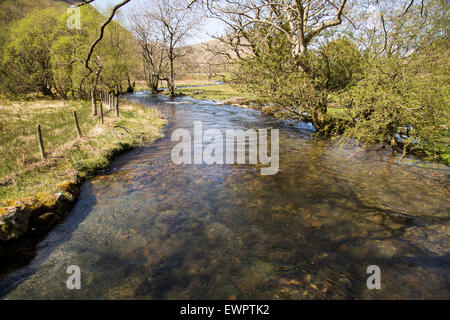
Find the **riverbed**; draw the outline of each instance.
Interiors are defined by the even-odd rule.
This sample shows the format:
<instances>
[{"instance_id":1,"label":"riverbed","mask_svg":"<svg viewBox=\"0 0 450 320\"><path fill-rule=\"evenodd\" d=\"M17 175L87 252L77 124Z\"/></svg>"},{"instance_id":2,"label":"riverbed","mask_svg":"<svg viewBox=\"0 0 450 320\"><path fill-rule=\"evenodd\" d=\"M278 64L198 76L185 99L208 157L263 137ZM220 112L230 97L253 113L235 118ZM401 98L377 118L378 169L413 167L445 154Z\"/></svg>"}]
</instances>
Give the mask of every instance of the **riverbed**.
<instances>
[{"instance_id":1,"label":"riverbed","mask_svg":"<svg viewBox=\"0 0 450 320\"><path fill-rule=\"evenodd\" d=\"M407 166L387 149L369 151L353 147L344 147L329 140L315 138L308 126L295 127L251 110L183 97L171 99L165 95L150 96L148 92L139 92L126 97L132 101L161 109L169 123L165 130L166 137L150 145L138 148L114 161L109 170L87 181L83 186L80 198L71 214L39 244L34 259L26 266L12 272L0 281L0 297L7 299L406 299L450 299L450 293L450 233L449 168L433 169ZM176 142L170 141L171 133L178 128L193 130L194 121L202 121L204 129L253 129L274 128L280 130L280 161L278 175L262 176L258 165L175 165L171 160L171 151ZM67 268L72 265L80 266L82 289L70 291L66 286ZM379 265L381 273L381 289L368 290L367 285L367 266Z\"/></svg>"}]
</instances>

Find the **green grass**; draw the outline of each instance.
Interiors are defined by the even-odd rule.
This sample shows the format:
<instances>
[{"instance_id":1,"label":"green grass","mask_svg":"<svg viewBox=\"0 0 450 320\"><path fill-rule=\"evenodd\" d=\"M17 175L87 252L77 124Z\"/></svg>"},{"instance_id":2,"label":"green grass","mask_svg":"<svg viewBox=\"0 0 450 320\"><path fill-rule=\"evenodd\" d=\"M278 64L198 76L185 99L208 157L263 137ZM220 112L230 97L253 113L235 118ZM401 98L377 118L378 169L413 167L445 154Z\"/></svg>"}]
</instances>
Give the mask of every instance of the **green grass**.
<instances>
[{"instance_id":1,"label":"green grass","mask_svg":"<svg viewBox=\"0 0 450 320\"><path fill-rule=\"evenodd\" d=\"M227 84L222 85L204 86L198 87L178 89L177 88L176 93L181 93L193 97L197 99L204 99L224 101L231 100L237 98L241 98L251 100L257 100L257 96L251 93L245 92L241 92L231 85ZM195 93L200 91L204 91L201 93Z\"/></svg>"},{"instance_id":2,"label":"green grass","mask_svg":"<svg viewBox=\"0 0 450 320\"><path fill-rule=\"evenodd\" d=\"M122 103L120 107L120 120L111 111L105 115L105 125L101 126L98 118L91 117L89 103L69 102L65 105L60 101L38 101L29 103L17 102L0 103L0 151L3 155L0 164L2 169L0 176L0 202L34 196L38 194L55 193L59 184L68 181L73 181L79 178L93 173L97 170L106 168L111 157L119 152L157 138L161 136L160 130L166 123L159 111L153 109ZM44 145L48 155L44 161L39 158L39 151L36 136L36 122L42 123ZM72 115L73 110L77 110L83 136L80 140L77 136Z\"/></svg>"},{"instance_id":3,"label":"green grass","mask_svg":"<svg viewBox=\"0 0 450 320\"><path fill-rule=\"evenodd\" d=\"M88 117L90 110L88 103L72 102L67 102L65 106L63 102L45 101L39 101L37 102L10 102L0 104L0 152L2 155L2 160L0 163L0 178L15 172L21 171L28 165L39 160L39 150L36 137L36 124L41 124L43 139L46 151L50 154L69 141L76 139L77 135L73 120L72 111L77 111L78 116L82 132L88 132L95 126L95 119Z\"/></svg>"}]
</instances>

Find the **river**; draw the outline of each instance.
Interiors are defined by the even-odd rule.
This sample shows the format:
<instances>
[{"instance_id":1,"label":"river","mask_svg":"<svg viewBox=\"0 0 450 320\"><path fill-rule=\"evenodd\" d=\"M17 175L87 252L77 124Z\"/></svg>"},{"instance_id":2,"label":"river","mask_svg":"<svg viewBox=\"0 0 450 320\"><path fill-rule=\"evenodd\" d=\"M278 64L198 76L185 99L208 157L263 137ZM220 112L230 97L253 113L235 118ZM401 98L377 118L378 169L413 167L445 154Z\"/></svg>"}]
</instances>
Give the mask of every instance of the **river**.
<instances>
[{"instance_id":1,"label":"river","mask_svg":"<svg viewBox=\"0 0 450 320\"><path fill-rule=\"evenodd\" d=\"M444 167L439 170L402 165L388 150L366 151L356 148L344 148L329 140L315 139L308 128L298 128L263 115L257 111L196 100L186 97L171 99L162 95L151 97L144 91L127 96L130 100L161 109L169 122L165 130L166 137L153 144L138 148L116 159L109 170L92 178L83 185L80 198L70 215L39 243L34 259L26 266L12 272L0 281L0 296L5 299L385 299L421 298L450 299L449 212L449 169ZM204 129L243 129L276 128L280 130L280 166L278 175L263 176L256 165L174 165L169 157L175 143L170 140L171 133L178 128L192 129L194 120L202 121ZM67 269L71 264L81 268L82 290L70 290L66 288ZM368 290L366 283L369 265L379 265L381 273L381 290Z\"/></svg>"}]
</instances>

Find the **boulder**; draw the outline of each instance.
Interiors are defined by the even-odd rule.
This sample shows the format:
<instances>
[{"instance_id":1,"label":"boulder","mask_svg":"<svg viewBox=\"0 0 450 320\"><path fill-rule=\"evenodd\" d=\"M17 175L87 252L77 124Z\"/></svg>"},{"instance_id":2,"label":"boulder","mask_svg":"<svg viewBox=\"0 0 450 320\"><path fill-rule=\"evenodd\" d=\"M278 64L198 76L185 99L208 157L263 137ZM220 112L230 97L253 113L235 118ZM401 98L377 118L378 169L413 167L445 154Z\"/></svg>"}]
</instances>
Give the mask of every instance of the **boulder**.
<instances>
[{"instance_id":1,"label":"boulder","mask_svg":"<svg viewBox=\"0 0 450 320\"><path fill-rule=\"evenodd\" d=\"M59 222L60 222L61 218L60 216L53 212L49 212L47 213L42 215L37 218L34 227L37 229L38 233L46 232L47 231Z\"/></svg>"},{"instance_id":2,"label":"boulder","mask_svg":"<svg viewBox=\"0 0 450 320\"><path fill-rule=\"evenodd\" d=\"M79 183L76 181L65 181L57 186L57 188L58 192L63 193L65 197L66 197L70 200L74 199L78 196L79 192Z\"/></svg>"},{"instance_id":3,"label":"boulder","mask_svg":"<svg viewBox=\"0 0 450 320\"><path fill-rule=\"evenodd\" d=\"M34 223L34 219L48 212L54 212L63 217L67 211L70 207L69 203L71 202L66 198L63 193L56 193L54 194L38 194L34 200L34 202L29 205L31 212L31 217Z\"/></svg>"},{"instance_id":4,"label":"boulder","mask_svg":"<svg viewBox=\"0 0 450 320\"><path fill-rule=\"evenodd\" d=\"M6 213L0 215L0 241L6 241L19 238L21 236L28 230L29 226L30 212L29 208L23 206L21 207L17 206L17 207L8 208Z\"/></svg>"}]
</instances>

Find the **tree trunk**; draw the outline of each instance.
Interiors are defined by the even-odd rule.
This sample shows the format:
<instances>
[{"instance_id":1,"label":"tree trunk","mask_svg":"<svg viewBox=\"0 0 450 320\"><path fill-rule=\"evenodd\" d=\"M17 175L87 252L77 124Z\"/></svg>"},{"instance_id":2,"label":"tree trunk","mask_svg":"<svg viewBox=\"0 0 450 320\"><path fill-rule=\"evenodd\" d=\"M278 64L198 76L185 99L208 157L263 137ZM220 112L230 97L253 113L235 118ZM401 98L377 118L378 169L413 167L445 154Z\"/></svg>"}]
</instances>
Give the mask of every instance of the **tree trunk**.
<instances>
[{"instance_id":1,"label":"tree trunk","mask_svg":"<svg viewBox=\"0 0 450 320\"><path fill-rule=\"evenodd\" d=\"M150 81L150 88L153 94L157 94L158 93L159 79L160 78L155 75L152 75Z\"/></svg>"},{"instance_id":2,"label":"tree trunk","mask_svg":"<svg viewBox=\"0 0 450 320\"><path fill-rule=\"evenodd\" d=\"M175 91L174 78L174 74L173 59L171 59L170 64L170 73L169 84L169 88L170 96L173 97L175 96Z\"/></svg>"},{"instance_id":3,"label":"tree trunk","mask_svg":"<svg viewBox=\"0 0 450 320\"><path fill-rule=\"evenodd\" d=\"M397 150L397 142L395 138L395 136L393 133L392 136L390 143L392 149L395 153Z\"/></svg>"},{"instance_id":4,"label":"tree trunk","mask_svg":"<svg viewBox=\"0 0 450 320\"><path fill-rule=\"evenodd\" d=\"M97 116L97 107L96 94L96 90L94 86L91 90L91 96L92 110L92 114L95 116Z\"/></svg>"},{"instance_id":5,"label":"tree trunk","mask_svg":"<svg viewBox=\"0 0 450 320\"><path fill-rule=\"evenodd\" d=\"M311 112L312 123L316 130L319 131L322 129L323 129L323 122L320 120L319 115L316 109L314 109L312 113Z\"/></svg>"}]
</instances>

